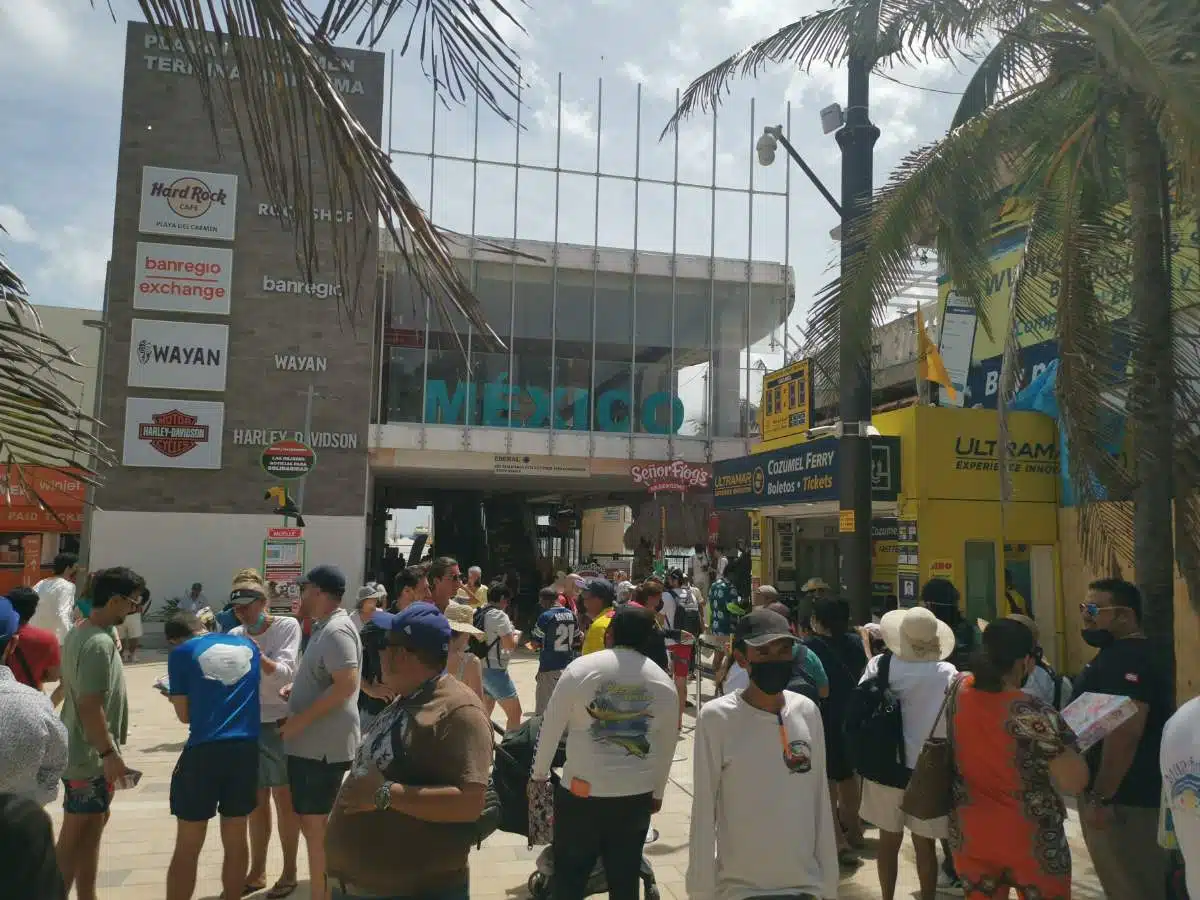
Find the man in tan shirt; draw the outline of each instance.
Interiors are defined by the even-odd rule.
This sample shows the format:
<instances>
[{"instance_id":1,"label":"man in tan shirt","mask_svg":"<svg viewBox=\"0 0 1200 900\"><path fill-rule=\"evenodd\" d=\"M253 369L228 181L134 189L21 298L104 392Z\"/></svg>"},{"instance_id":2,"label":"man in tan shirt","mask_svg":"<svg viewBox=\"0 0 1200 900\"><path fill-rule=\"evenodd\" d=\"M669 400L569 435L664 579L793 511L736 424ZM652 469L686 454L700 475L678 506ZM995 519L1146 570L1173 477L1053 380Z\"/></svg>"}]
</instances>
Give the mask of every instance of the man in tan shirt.
<instances>
[{"instance_id":1,"label":"man in tan shirt","mask_svg":"<svg viewBox=\"0 0 1200 900\"><path fill-rule=\"evenodd\" d=\"M475 841L475 825L483 810L492 754L492 727L476 694L444 671L452 632L445 616L431 603L415 603L394 617L383 663L385 683L399 698L375 719L364 735L349 778L343 786L327 828L326 853L333 900L364 897L453 900L469 900L468 854Z\"/></svg>"}]
</instances>

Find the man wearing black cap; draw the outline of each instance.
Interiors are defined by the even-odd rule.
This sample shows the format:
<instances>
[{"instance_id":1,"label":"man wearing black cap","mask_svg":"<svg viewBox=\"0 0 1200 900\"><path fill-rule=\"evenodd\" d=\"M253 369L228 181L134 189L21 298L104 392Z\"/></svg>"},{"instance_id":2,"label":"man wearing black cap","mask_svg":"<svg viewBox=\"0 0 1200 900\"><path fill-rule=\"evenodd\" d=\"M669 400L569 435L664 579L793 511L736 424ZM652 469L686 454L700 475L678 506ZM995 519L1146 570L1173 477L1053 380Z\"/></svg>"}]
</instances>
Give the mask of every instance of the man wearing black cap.
<instances>
[{"instance_id":1,"label":"man wearing black cap","mask_svg":"<svg viewBox=\"0 0 1200 900\"><path fill-rule=\"evenodd\" d=\"M608 631L612 647L579 657L567 666L552 694L543 721L531 777L536 782L546 782L561 736L567 734L567 760L554 802L554 900L581 900L597 858L603 861L611 900L638 899L641 855L652 813L660 809L678 737L676 688L669 675L646 655L656 633L654 614L645 608L627 605L613 614Z\"/></svg>"},{"instance_id":2,"label":"man wearing black cap","mask_svg":"<svg viewBox=\"0 0 1200 900\"><path fill-rule=\"evenodd\" d=\"M287 753L288 778L294 806L307 847L313 900L328 900L328 889L325 879L325 836L327 820L343 777L357 749L360 736L360 721L356 704L362 655L361 640L347 612L341 606L347 579L335 565L320 565L311 570L301 582L300 613L313 619L313 632L296 673L289 700L289 716L280 729Z\"/></svg>"},{"instance_id":3,"label":"man wearing black cap","mask_svg":"<svg viewBox=\"0 0 1200 900\"><path fill-rule=\"evenodd\" d=\"M470 688L445 672L452 633L449 621L432 603L417 602L394 616L389 629L389 645L383 657L384 683L398 698L369 725L329 823L327 853L334 900L356 897L401 898L415 900L469 900L468 856L475 832L474 826L483 811L492 755L492 727L480 701Z\"/></svg>"},{"instance_id":4,"label":"man wearing black cap","mask_svg":"<svg viewBox=\"0 0 1200 900\"><path fill-rule=\"evenodd\" d=\"M810 699L785 690L793 670L792 653L795 640L784 617L768 609L755 609L737 621L731 649L736 661L749 672L750 684L743 690L717 698L702 706L695 734L693 802L686 887L691 900L718 900L775 894L805 900L833 900L838 896L839 862L825 763L824 735L820 711Z\"/></svg>"}]
</instances>

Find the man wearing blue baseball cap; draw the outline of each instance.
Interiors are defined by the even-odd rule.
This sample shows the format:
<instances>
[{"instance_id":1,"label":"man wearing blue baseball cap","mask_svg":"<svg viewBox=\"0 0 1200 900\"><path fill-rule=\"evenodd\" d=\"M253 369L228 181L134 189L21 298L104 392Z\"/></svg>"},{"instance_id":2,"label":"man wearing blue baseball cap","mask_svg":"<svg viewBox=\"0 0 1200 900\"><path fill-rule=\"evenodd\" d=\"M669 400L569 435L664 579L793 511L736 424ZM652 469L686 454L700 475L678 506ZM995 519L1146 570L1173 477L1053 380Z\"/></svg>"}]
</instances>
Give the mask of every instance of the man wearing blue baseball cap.
<instances>
[{"instance_id":1,"label":"man wearing blue baseball cap","mask_svg":"<svg viewBox=\"0 0 1200 900\"><path fill-rule=\"evenodd\" d=\"M362 657L361 637L342 604L347 580L339 568L328 564L315 567L301 580L300 615L313 619L313 632L297 668L289 699L289 715L280 728L287 755L288 778L294 808L307 846L313 900L329 900L325 875L325 841L327 820L343 778L359 744L360 724L357 703Z\"/></svg>"},{"instance_id":2,"label":"man wearing blue baseball cap","mask_svg":"<svg viewBox=\"0 0 1200 900\"><path fill-rule=\"evenodd\" d=\"M477 835L475 825L483 811L492 755L492 726L477 695L466 685L445 673L452 632L449 621L435 605L418 601L393 617L383 661L383 682L398 697L369 726L329 823L326 848L333 900L362 897L452 900L469 900L468 855Z\"/></svg>"},{"instance_id":3,"label":"man wearing blue baseball cap","mask_svg":"<svg viewBox=\"0 0 1200 900\"><path fill-rule=\"evenodd\" d=\"M18 682L9 666L19 640L20 617L6 597L0 597L0 709L4 710L0 718L0 794L20 794L44 805L56 799L58 782L67 764L67 733L48 697L42 691Z\"/></svg>"}]
</instances>

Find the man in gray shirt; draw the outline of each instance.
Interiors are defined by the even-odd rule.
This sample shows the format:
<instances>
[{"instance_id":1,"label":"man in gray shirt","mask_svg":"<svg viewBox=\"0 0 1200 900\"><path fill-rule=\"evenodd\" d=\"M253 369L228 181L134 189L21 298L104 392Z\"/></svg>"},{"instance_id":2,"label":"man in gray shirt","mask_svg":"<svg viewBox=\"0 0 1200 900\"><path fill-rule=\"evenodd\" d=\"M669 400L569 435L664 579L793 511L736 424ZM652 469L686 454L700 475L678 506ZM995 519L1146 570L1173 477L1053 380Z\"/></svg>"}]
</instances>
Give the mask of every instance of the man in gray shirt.
<instances>
[{"instance_id":1,"label":"man in gray shirt","mask_svg":"<svg viewBox=\"0 0 1200 900\"><path fill-rule=\"evenodd\" d=\"M301 582L300 614L313 620L312 634L294 677L289 700L289 716L280 729L287 755L288 778L294 807L307 848L313 900L328 900L324 849L326 825L342 780L358 748L360 733L357 700L362 653L360 638L351 619L341 606L347 579L336 566L320 565L311 570Z\"/></svg>"}]
</instances>

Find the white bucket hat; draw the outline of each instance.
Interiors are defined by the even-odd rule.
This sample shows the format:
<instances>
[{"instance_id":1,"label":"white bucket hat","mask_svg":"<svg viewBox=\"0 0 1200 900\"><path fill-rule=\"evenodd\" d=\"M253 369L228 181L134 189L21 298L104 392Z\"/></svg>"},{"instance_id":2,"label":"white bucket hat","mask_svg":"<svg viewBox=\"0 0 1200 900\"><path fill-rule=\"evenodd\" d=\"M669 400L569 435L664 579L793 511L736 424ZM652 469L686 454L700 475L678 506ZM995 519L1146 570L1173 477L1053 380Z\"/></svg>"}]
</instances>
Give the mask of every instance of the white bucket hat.
<instances>
[{"instance_id":1,"label":"white bucket hat","mask_svg":"<svg viewBox=\"0 0 1200 900\"><path fill-rule=\"evenodd\" d=\"M378 600L387 598L387 593L386 588L375 582L369 582L358 589L356 603L356 608L361 608L365 600L374 599Z\"/></svg>"},{"instance_id":2,"label":"white bucket hat","mask_svg":"<svg viewBox=\"0 0 1200 900\"><path fill-rule=\"evenodd\" d=\"M886 646L900 660L912 662L935 662L947 659L954 652L956 641L952 629L923 606L908 609L894 610L883 615L879 626Z\"/></svg>"}]
</instances>

